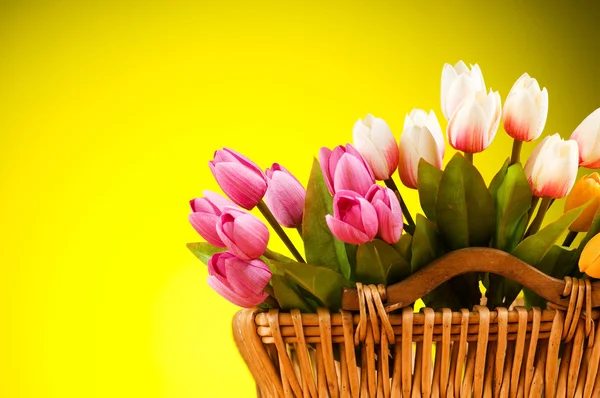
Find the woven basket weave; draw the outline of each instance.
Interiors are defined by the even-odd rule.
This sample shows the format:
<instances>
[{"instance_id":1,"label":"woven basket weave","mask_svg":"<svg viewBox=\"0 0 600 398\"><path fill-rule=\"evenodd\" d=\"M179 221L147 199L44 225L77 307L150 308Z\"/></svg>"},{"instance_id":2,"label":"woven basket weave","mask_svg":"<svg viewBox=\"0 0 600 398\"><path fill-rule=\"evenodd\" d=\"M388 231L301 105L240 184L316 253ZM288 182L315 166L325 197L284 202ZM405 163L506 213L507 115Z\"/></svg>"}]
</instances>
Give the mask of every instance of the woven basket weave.
<instances>
[{"instance_id":1,"label":"woven basket weave","mask_svg":"<svg viewBox=\"0 0 600 398\"><path fill-rule=\"evenodd\" d=\"M240 311L233 320L234 339L257 384L258 395L262 397L457 397L600 397L600 335L595 287L590 281L566 278L563 282L546 276L516 259L489 249L480 249L441 259L387 290L382 286L357 284L357 290L344 293L343 308L358 310L333 313L321 308L315 314L301 314L297 309L284 313L277 310L263 311L256 309ZM393 291L412 302L413 295L427 291L458 274L476 270L487 272L497 266L494 261L504 264L498 273L516 280L549 300L548 309L515 307L510 309L498 308L492 311L482 305L456 312L446 309L437 312L428 307L415 314L412 308L391 300Z\"/></svg>"}]
</instances>

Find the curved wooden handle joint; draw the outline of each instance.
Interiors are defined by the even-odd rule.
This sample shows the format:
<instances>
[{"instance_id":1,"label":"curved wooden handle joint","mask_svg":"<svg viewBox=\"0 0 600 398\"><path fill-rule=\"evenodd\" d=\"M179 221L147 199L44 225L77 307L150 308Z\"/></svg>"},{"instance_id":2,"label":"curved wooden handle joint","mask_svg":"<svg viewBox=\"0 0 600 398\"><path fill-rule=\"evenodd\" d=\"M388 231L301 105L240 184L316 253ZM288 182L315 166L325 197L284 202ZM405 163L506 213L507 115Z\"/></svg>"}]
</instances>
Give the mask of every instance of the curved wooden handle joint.
<instances>
[{"instance_id":1,"label":"curved wooden handle joint","mask_svg":"<svg viewBox=\"0 0 600 398\"><path fill-rule=\"evenodd\" d=\"M389 286L387 290L387 305L403 302L407 305L414 302L447 281L462 274L473 272L486 272L500 275L512 280L526 287L547 300L558 305L567 306L569 302L569 298L563 295L565 291L565 282L551 277L506 252L489 248L467 248L451 252L431 263L399 283ZM359 309L358 297L355 289L344 289L342 304L342 309L355 311ZM593 282L592 287L592 307L600 307L600 282Z\"/></svg>"}]
</instances>

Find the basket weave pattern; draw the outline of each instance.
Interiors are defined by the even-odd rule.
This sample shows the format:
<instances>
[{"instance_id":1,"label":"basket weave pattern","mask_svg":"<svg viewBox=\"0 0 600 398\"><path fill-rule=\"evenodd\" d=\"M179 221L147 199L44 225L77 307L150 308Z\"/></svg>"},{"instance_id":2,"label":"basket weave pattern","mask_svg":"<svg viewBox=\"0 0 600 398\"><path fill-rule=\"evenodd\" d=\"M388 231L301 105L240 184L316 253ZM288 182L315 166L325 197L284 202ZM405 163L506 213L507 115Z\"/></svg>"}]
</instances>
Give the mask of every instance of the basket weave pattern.
<instances>
[{"instance_id":1,"label":"basket weave pattern","mask_svg":"<svg viewBox=\"0 0 600 398\"><path fill-rule=\"evenodd\" d=\"M592 309L592 289L589 281L566 278L563 296L569 299L567 307L550 304L548 309L501 308L491 311L486 306L475 306L472 312L463 308L459 313L445 308L439 312L427 307L415 314L412 307L384 306L386 292L383 286L357 284L360 308L358 312L343 311L332 313L325 309L319 309L316 314L302 314L296 310L284 313L278 311L242 310L234 318L233 327L236 344L257 383L258 395L264 397L449 397L600 397L599 375L600 349L599 311Z\"/></svg>"}]
</instances>

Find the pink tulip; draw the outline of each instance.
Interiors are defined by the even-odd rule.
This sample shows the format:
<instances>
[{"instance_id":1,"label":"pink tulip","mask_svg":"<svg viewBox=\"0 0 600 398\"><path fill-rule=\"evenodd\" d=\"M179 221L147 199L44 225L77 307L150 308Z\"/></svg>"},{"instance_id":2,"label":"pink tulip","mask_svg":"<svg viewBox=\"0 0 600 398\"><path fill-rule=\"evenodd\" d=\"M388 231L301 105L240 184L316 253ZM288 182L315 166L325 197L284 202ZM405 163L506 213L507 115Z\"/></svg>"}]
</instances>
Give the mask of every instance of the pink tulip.
<instances>
[{"instance_id":1,"label":"pink tulip","mask_svg":"<svg viewBox=\"0 0 600 398\"><path fill-rule=\"evenodd\" d=\"M382 118L376 118L369 113L364 120L358 120L355 124L353 130L353 139L355 147L365 160L373 172L376 180L385 180L389 179L396 169L398 165L398 148L396 140L387 123Z\"/></svg>"},{"instance_id":2,"label":"pink tulip","mask_svg":"<svg viewBox=\"0 0 600 398\"><path fill-rule=\"evenodd\" d=\"M350 143L345 146L337 146L333 151L327 148L321 148L319 154L319 158L323 176L330 193L333 195L338 191L343 190L349 190L365 195L369 189L375 182L375 178L370 168L363 157Z\"/></svg>"},{"instance_id":3,"label":"pink tulip","mask_svg":"<svg viewBox=\"0 0 600 398\"><path fill-rule=\"evenodd\" d=\"M579 164L580 166L592 169L596 169L600 168L600 108L598 108L583 120L571 135L570 139L577 141L579 149Z\"/></svg>"},{"instance_id":4,"label":"pink tulip","mask_svg":"<svg viewBox=\"0 0 600 398\"><path fill-rule=\"evenodd\" d=\"M579 157L577 143L572 140L562 140L558 133L543 139L534 150L525 165L524 170L529 182L535 196L544 197L548 197L558 199L567 196L576 181Z\"/></svg>"},{"instance_id":5,"label":"pink tulip","mask_svg":"<svg viewBox=\"0 0 600 398\"><path fill-rule=\"evenodd\" d=\"M266 299L267 295L264 291L264 289L271 279L272 274L269 268L264 262L257 260L245 261L236 257L235 255L229 252L220 252L214 254L208 262L208 269L209 275L207 281L209 285L218 293L229 301L238 306L248 308L256 306L260 304Z\"/></svg>"},{"instance_id":6,"label":"pink tulip","mask_svg":"<svg viewBox=\"0 0 600 398\"><path fill-rule=\"evenodd\" d=\"M476 153L481 152L489 146L495 137L499 125L502 108L501 105L501 100L498 92L494 92L490 89L489 93L486 95L485 91L480 91L468 97L464 98L453 114L449 122L447 129L448 140L453 148L468 153Z\"/></svg>"},{"instance_id":7,"label":"pink tulip","mask_svg":"<svg viewBox=\"0 0 600 398\"><path fill-rule=\"evenodd\" d=\"M240 206L249 210L255 207L263 197L267 189L267 184L266 177L260 168L250 160L237 152L227 148L215 152L213 160L209 162L209 166L218 184L228 197L235 203Z\"/></svg>"},{"instance_id":8,"label":"pink tulip","mask_svg":"<svg viewBox=\"0 0 600 398\"><path fill-rule=\"evenodd\" d=\"M402 211L396 195L391 189L375 184L370 189L365 198L372 204L376 211L377 215L379 228L378 233L382 240L390 244L396 243L399 239L403 230L403 220Z\"/></svg>"},{"instance_id":9,"label":"pink tulip","mask_svg":"<svg viewBox=\"0 0 600 398\"><path fill-rule=\"evenodd\" d=\"M215 246L222 247L226 246L220 238L216 230L216 226L224 208L229 207L236 208L235 204L218 194L210 191L203 191L204 197L194 199L190 201L190 205L193 212L188 217L190 222L193 227L206 241Z\"/></svg>"},{"instance_id":10,"label":"pink tulip","mask_svg":"<svg viewBox=\"0 0 600 398\"><path fill-rule=\"evenodd\" d=\"M336 192L333 202L333 206L334 216L326 215L326 221L333 235L340 240L347 243L356 244L366 243L374 239L378 231L378 218L377 213L372 204L359 194L355 192L346 190L341 190Z\"/></svg>"},{"instance_id":11,"label":"pink tulip","mask_svg":"<svg viewBox=\"0 0 600 398\"><path fill-rule=\"evenodd\" d=\"M548 93L546 88L541 89L536 79L532 78L525 72L515 83L511 89L505 101L503 114L505 131L513 138L520 141L530 142L539 138L545 126L548 112Z\"/></svg>"},{"instance_id":12,"label":"pink tulip","mask_svg":"<svg viewBox=\"0 0 600 398\"><path fill-rule=\"evenodd\" d=\"M222 213L217 224L217 232L221 240L229 249L234 254L241 259L247 261L259 258L265 252L269 238L269 230L262 221L253 215L238 209L230 208L225 208Z\"/></svg>"},{"instance_id":13,"label":"pink tulip","mask_svg":"<svg viewBox=\"0 0 600 398\"><path fill-rule=\"evenodd\" d=\"M266 174L268 182L268 188L265 197L265 202L275 217L278 223L289 228L296 228L302 224L306 191L300 182L289 171L279 164L275 163L271 168L266 170Z\"/></svg>"},{"instance_id":14,"label":"pink tulip","mask_svg":"<svg viewBox=\"0 0 600 398\"><path fill-rule=\"evenodd\" d=\"M400 138L399 151L399 175L402 182L407 188L418 189L418 165L421 158L438 168L442 168L442 159L444 152L444 142L440 126L432 110L428 116L423 110L413 110L410 115L405 116L404 130Z\"/></svg>"}]
</instances>

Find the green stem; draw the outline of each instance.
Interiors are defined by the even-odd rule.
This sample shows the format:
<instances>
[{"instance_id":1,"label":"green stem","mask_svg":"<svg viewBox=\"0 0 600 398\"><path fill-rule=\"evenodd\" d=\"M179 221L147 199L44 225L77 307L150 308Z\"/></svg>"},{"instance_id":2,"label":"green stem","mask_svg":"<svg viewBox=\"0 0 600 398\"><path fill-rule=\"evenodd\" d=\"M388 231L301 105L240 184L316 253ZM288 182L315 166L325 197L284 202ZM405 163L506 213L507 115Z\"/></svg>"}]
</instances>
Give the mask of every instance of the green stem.
<instances>
[{"instance_id":1,"label":"green stem","mask_svg":"<svg viewBox=\"0 0 600 398\"><path fill-rule=\"evenodd\" d=\"M409 227L414 227L415 224L407 206L402 197L397 186L391 177L384 181L387 187L394 191L399 201L403 214L403 215L407 222Z\"/></svg>"},{"instance_id":2,"label":"green stem","mask_svg":"<svg viewBox=\"0 0 600 398\"><path fill-rule=\"evenodd\" d=\"M262 199L258 204L257 207L262 214L269 223L273 228L288 249L298 262L305 263L305 261L301 255L295 247L285 232L276 220L272 213Z\"/></svg>"},{"instance_id":3,"label":"green stem","mask_svg":"<svg viewBox=\"0 0 600 398\"><path fill-rule=\"evenodd\" d=\"M473 153L470 153L464 152L464 156L466 160L467 160L472 164L473 164L473 160L474 156Z\"/></svg>"},{"instance_id":4,"label":"green stem","mask_svg":"<svg viewBox=\"0 0 600 398\"><path fill-rule=\"evenodd\" d=\"M544 197L541 202L540 206L536 215L526 234L525 233L525 238L534 234L538 232L542 224L544 218L553 200L548 197Z\"/></svg>"},{"instance_id":5,"label":"green stem","mask_svg":"<svg viewBox=\"0 0 600 398\"><path fill-rule=\"evenodd\" d=\"M531 205L530 208L527 213L527 225L529 225L529 221L530 222L533 215L540 200L540 197L536 196L533 196L531 201Z\"/></svg>"},{"instance_id":6,"label":"green stem","mask_svg":"<svg viewBox=\"0 0 600 398\"><path fill-rule=\"evenodd\" d=\"M303 233L302 224L300 224L300 225L296 227L296 229L300 237L300 238L304 239L303 237Z\"/></svg>"},{"instance_id":7,"label":"green stem","mask_svg":"<svg viewBox=\"0 0 600 398\"><path fill-rule=\"evenodd\" d=\"M511 165L513 164L520 163L520 156L522 145L523 142L515 139L513 142L512 152L511 159Z\"/></svg>"},{"instance_id":8,"label":"green stem","mask_svg":"<svg viewBox=\"0 0 600 398\"><path fill-rule=\"evenodd\" d=\"M562 245L562 246L569 247L570 247L573 242L576 238L578 234L578 232L574 231L569 231Z\"/></svg>"}]
</instances>

